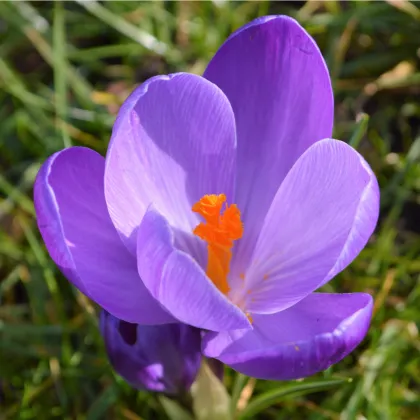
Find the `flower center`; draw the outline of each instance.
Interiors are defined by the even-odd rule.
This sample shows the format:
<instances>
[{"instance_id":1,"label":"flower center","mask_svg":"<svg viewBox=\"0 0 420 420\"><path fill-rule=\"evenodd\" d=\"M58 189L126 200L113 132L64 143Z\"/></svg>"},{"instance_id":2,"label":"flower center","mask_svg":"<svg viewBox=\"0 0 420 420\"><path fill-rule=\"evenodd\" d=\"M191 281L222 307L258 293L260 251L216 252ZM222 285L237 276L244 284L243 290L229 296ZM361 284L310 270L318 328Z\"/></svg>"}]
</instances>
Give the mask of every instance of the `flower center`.
<instances>
[{"instance_id":1,"label":"flower center","mask_svg":"<svg viewBox=\"0 0 420 420\"><path fill-rule=\"evenodd\" d=\"M232 255L233 241L242 237L243 233L243 226L240 217L240 212L235 204L226 205L226 197L223 193L219 195L204 195L198 202L193 205L192 210L200 215L204 218L205 222L198 225L192 232L197 236L208 243L208 260L206 274L220 291L226 295L230 291L228 280L229 267Z\"/></svg>"}]
</instances>

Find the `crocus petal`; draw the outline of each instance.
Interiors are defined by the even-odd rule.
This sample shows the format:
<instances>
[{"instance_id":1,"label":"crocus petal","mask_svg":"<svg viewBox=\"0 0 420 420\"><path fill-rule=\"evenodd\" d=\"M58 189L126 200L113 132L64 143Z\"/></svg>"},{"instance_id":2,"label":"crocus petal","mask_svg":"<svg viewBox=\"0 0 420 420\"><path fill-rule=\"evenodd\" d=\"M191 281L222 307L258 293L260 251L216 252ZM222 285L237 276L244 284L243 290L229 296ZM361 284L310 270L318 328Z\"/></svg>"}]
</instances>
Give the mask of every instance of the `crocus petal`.
<instances>
[{"instance_id":1,"label":"crocus petal","mask_svg":"<svg viewBox=\"0 0 420 420\"><path fill-rule=\"evenodd\" d=\"M151 326L132 324L120 320L102 310L100 321L101 330L109 359L116 372L135 388L172 394L184 393L189 390L198 372L202 358L200 349L201 339L199 330L183 324L174 324Z\"/></svg>"},{"instance_id":2,"label":"crocus petal","mask_svg":"<svg viewBox=\"0 0 420 420\"><path fill-rule=\"evenodd\" d=\"M191 256L175 247L173 234L167 221L155 210L150 208L146 213L138 230L138 238L137 257L139 273L145 285L153 296L176 318L180 321L200 328L217 331L250 327L249 322L243 312L229 301L215 286L206 275L202 269Z\"/></svg>"},{"instance_id":3,"label":"crocus petal","mask_svg":"<svg viewBox=\"0 0 420 420\"><path fill-rule=\"evenodd\" d=\"M190 232L199 223L198 216L190 209L203 195L225 193L229 198L233 195L236 143L234 118L231 106L222 91L213 84L200 76L179 73L150 79L133 92L119 113L106 159L105 182L105 195L111 218L125 244L132 253L136 252L136 231L150 203L160 212L188 243L184 245L196 258L200 242Z\"/></svg>"},{"instance_id":4,"label":"crocus petal","mask_svg":"<svg viewBox=\"0 0 420 420\"><path fill-rule=\"evenodd\" d=\"M323 280L319 286L320 287L328 282L336 275L343 270L353 261L366 245L370 237L374 231L379 217L380 195L379 186L374 175L367 165L366 169L371 172L372 178L372 182L364 197L362 199L356 213L355 220L349 234L346 242L334 266Z\"/></svg>"},{"instance_id":5,"label":"crocus petal","mask_svg":"<svg viewBox=\"0 0 420 420\"><path fill-rule=\"evenodd\" d=\"M241 211L245 229L243 238L237 245L232 267L233 279L245 269L244 265L250 258L265 216L282 181L294 163L304 151L316 141L331 137L333 122L333 94L328 70L316 43L295 20L284 16L266 16L253 21L237 31L224 43L207 67L204 76L222 89L232 105L235 116L238 142L237 159L236 203Z\"/></svg>"},{"instance_id":6,"label":"crocus petal","mask_svg":"<svg viewBox=\"0 0 420 420\"><path fill-rule=\"evenodd\" d=\"M145 288L138 274L135 259L124 247L108 215L104 195L104 173L105 159L91 149L75 147L56 153L47 160L38 173L34 189L34 199L38 226L50 255L66 277L77 287L101 306L113 314L130 322L152 323L174 322L173 318L165 311L160 306Z\"/></svg>"},{"instance_id":7,"label":"crocus petal","mask_svg":"<svg viewBox=\"0 0 420 420\"><path fill-rule=\"evenodd\" d=\"M316 143L302 155L293 167L277 192L263 225L241 293L246 301L244 306L248 312L265 313L273 313L287 308L317 289L340 258L352 232L366 230L364 237L370 236L378 218L378 190L376 178L363 158L352 148L343 142L327 139ZM353 257L360 248L354 247L351 252Z\"/></svg>"},{"instance_id":8,"label":"crocus petal","mask_svg":"<svg viewBox=\"0 0 420 420\"><path fill-rule=\"evenodd\" d=\"M271 315L254 315L253 320L253 330L216 333L207 333L203 340L203 351L206 356L216 358L243 374L267 380L290 380L308 376L325 369L344 358L359 344L367 332L372 312L372 299L370 295L362 293L346 294L326 294L314 293L287 310Z\"/></svg>"}]
</instances>

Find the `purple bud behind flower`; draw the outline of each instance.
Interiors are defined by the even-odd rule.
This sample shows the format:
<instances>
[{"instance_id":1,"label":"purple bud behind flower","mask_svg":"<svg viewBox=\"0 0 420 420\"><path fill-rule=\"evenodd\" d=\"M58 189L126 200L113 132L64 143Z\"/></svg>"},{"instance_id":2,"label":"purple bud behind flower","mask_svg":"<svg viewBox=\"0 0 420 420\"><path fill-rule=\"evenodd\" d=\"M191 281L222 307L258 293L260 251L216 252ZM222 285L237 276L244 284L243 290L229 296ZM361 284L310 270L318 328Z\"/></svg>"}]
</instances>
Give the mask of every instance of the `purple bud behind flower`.
<instances>
[{"instance_id":1,"label":"purple bud behind flower","mask_svg":"<svg viewBox=\"0 0 420 420\"><path fill-rule=\"evenodd\" d=\"M201 354L200 350L201 340L199 330L184 324L146 325L138 325L122 321L103 310L100 317L100 328L103 336L108 357L115 371L127 381L134 388L173 394L183 393L189 389L196 377L201 363Z\"/></svg>"}]
</instances>

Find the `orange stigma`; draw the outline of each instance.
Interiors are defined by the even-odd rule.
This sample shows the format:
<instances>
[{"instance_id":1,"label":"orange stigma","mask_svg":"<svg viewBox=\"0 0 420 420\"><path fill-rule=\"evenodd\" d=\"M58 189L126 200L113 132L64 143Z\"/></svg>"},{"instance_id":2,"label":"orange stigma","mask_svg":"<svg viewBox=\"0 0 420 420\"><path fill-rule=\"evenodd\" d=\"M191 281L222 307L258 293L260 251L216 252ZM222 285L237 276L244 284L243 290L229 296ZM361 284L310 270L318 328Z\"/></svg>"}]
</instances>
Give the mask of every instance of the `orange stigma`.
<instances>
[{"instance_id":1,"label":"orange stigma","mask_svg":"<svg viewBox=\"0 0 420 420\"><path fill-rule=\"evenodd\" d=\"M232 255L233 241L242 237L243 233L243 226L240 217L240 212L235 204L227 206L226 201L226 197L223 193L219 195L206 195L193 205L192 210L202 216L206 223L201 223L194 229L193 233L208 243L208 261L206 274L220 291L226 295L230 291L228 280L229 267Z\"/></svg>"}]
</instances>

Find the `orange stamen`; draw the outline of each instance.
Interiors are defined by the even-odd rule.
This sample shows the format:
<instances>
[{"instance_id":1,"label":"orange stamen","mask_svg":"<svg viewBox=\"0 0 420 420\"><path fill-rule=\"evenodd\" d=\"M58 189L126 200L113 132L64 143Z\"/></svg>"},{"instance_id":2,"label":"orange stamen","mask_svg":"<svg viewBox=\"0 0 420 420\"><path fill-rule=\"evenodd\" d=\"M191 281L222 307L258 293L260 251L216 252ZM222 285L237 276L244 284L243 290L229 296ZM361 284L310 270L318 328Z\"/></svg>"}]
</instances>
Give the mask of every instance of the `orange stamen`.
<instances>
[{"instance_id":1,"label":"orange stamen","mask_svg":"<svg viewBox=\"0 0 420 420\"><path fill-rule=\"evenodd\" d=\"M208 261L206 274L220 291L225 294L229 293L228 277L229 269L232 253L233 241L242 237L243 231L243 226L240 217L240 212L234 203L229 206L225 205L226 197L223 193L219 195L206 195L193 205L192 210L202 216L206 223L201 223L194 229L193 233L208 243ZM225 203L223 213L222 208Z\"/></svg>"}]
</instances>

